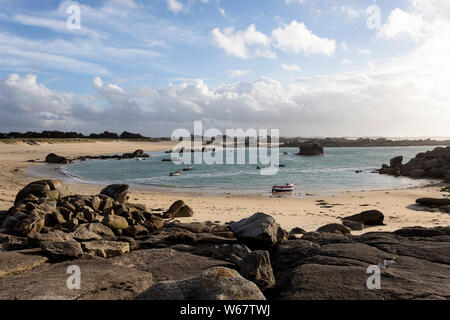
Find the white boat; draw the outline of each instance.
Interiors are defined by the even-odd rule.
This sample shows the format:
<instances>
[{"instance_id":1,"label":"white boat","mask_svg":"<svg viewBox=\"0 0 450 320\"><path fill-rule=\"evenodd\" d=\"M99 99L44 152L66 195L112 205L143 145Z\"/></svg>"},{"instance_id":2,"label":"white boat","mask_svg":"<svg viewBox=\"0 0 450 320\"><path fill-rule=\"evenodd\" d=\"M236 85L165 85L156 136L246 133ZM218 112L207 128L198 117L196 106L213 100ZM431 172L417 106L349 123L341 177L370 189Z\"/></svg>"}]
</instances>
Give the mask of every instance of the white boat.
<instances>
[{"instance_id":1,"label":"white boat","mask_svg":"<svg viewBox=\"0 0 450 320\"><path fill-rule=\"evenodd\" d=\"M180 176L181 174L181 172L179 171L173 171L175 172L170 172L170 174L168 175L173 176Z\"/></svg>"},{"instance_id":2,"label":"white boat","mask_svg":"<svg viewBox=\"0 0 450 320\"><path fill-rule=\"evenodd\" d=\"M278 192L293 192L295 189L295 185L291 183L287 183L286 185L276 185L272 186L272 191L273 193Z\"/></svg>"}]
</instances>

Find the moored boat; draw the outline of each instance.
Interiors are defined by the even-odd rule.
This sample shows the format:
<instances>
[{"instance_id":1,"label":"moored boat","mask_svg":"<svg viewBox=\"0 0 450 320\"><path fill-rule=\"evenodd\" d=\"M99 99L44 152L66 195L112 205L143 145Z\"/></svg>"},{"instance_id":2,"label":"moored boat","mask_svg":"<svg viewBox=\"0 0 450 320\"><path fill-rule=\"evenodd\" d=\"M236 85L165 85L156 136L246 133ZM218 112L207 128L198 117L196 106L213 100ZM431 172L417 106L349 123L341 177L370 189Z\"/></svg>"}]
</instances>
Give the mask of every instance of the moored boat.
<instances>
[{"instance_id":1,"label":"moored boat","mask_svg":"<svg viewBox=\"0 0 450 320\"><path fill-rule=\"evenodd\" d=\"M169 175L172 176L180 176L181 174L181 172L179 171L173 171L172 173L171 171Z\"/></svg>"},{"instance_id":2,"label":"moored boat","mask_svg":"<svg viewBox=\"0 0 450 320\"><path fill-rule=\"evenodd\" d=\"M291 192L295 190L295 185L291 183L287 183L286 185L276 185L272 186L272 191L273 193L278 192Z\"/></svg>"}]
</instances>

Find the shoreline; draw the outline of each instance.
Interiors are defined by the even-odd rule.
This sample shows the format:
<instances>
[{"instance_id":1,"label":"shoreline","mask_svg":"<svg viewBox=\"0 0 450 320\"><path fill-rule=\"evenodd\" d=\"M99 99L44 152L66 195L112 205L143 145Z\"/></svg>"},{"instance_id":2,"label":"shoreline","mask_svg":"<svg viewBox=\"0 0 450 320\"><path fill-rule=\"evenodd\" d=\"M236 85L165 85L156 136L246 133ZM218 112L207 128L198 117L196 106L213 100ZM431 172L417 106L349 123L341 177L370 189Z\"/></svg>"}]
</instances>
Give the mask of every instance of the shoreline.
<instances>
[{"instance_id":1,"label":"shoreline","mask_svg":"<svg viewBox=\"0 0 450 320\"><path fill-rule=\"evenodd\" d=\"M354 235L375 231L394 231L401 228L414 226L433 227L450 225L450 215L436 212L422 211L415 204L416 199L422 197L442 197L439 184L430 185L430 181L424 181L423 185L410 187L406 189L392 189L369 191L344 191L337 195L315 195L297 198L283 196L251 195L241 195L225 193L212 194L191 191L165 190L132 186L130 202L144 204L151 208L166 209L174 202L181 199L194 209L193 218L182 218L186 222L216 221L222 223L241 220L257 212L263 212L273 216L283 228L289 231L296 226L309 231L314 231L321 226L330 223L341 223L341 218L367 210L379 210L386 215L386 226L368 228L360 232L353 232ZM30 182L41 179L29 172L41 163L26 162L31 159L44 159L46 155L51 152L70 157L86 154L104 154L134 151L139 148L151 151L159 151L172 148L170 144L148 142L144 143L99 142L86 144L57 144L36 146L22 145L14 145L0 149L0 170L0 182L5 186L0 195L0 210L6 210L11 206L18 191ZM97 194L103 185L71 181L67 183L71 194ZM56 175L63 175L59 170L60 165L55 165ZM330 204L325 207L319 204L318 199Z\"/></svg>"}]
</instances>

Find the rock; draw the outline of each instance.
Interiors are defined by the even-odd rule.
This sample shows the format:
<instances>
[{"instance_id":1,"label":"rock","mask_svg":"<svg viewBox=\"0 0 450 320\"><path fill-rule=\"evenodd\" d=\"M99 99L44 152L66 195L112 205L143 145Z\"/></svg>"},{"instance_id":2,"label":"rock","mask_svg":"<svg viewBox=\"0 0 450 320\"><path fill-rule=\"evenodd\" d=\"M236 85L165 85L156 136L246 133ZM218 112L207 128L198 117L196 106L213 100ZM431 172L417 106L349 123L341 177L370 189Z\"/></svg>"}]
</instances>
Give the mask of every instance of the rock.
<instances>
[{"instance_id":1,"label":"rock","mask_svg":"<svg viewBox=\"0 0 450 320\"><path fill-rule=\"evenodd\" d=\"M241 265L241 275L245 278L255 283L262 291L275 285L275 277L274 277L269 254L267 251L261 251L259 250L248 253L242 260Z\"/></svg>"},{"instance_id":2,"label":"rock","mask_svg":"<svg viewBox=\"0 0 450 320\"><path fill-rule=\"evenodd\" d=\"M80 244L75 241L43 241L40 245L43 252L47 256L53 261L59 261L70 260L78 258L83 255L83 251Z\"/></svg>"},{"instance_id":3,"label":"rock","mask_svg":"<svg viewBox=\"0 0 450 320\"><path fill-rule=\"evenodd\" d=\"M102 223L110 228L114 231L116 230L120 230L127 229L129 225L126 219L120 216L111 215L107 215L103 220Z\"/></svg>"},{"instance_id":4,"label":"rock","mask_svg":"<svg viewBox=\"0 0 450 320\"><path fill-rule=\"evenodd\" d=\"M118 242L112 241L97 240L97 241L84 242L82 245L84 252L90 255L97 256L103 258L110 258L120 256L130 251L130 247L128 242Z\"/></svg>"},{"instance_id":5,"label":"rock","mask_svg":"<svg viewBox=\"0 0 450 320\"><path fill-rule=\"evenodd\" d=\"M424 229L410 228L406 230L393 233L385 232L377 232L369 233L359 236L341 236L341 239L329 238L327 234L318 234L321 238L308 237L308 240L294 240L283 243L274 248L272 256L272 264L277 283L273 291L272 299L307 300L367 300L378 299L386 300L409 299L441 299L446 298L450 289L450 275L448 268L450 257L448 250L450 243L450 228ZM369 278L374 273L367 273L368 266L379 266L381 273L381 290L369 290L366 285Z\"/></svg>"},{"instance_id":6,"label":"rock","mask_svg":"<svg viewBox=\"0 0 450 320\"><path fill-rule=\"evenodd\" d=\"M66 185L62 181L58 180L42 180L40 181L36 181L29 184L20 191L16 196L14 204L16 205L20 203L30 196L34 196L39 199L44 198L48 198L56 200L59 200L70 195ZM57 191L55 192L51 191Z\"/></svg>"},{"instance_id":7,"label":"rock","mask_svg":"<svg viewBox=\"0 0 450 320\"><path fill-rule=\"evenodd\" d=\"M301 228L296 227L294 228L290 231L290 234L306 234L306 231L305 230Z\"/></svg>"},{"instance_id":8,"label":"rock","mask_svg":"<svg viewBox=\"0 0 450 320\"><path fill-rule=\"evenodd\" d=\"M75 239L79 241L83 241L100 240L105 237L113 238L115 235L111 229L104 225L100 223L92 223L88 224L79 225L73 234Z\"/></svg>"},{"instance_id":9,"label":"rock","mask_svg":"<svg viewBox=\"0 0 450 320\"><path fill-rule=\"evenodd\" d=\"M128 227L125 232L128 235L134 237L148 235L149 233L148 229L145 227L141 225L134 225Z\"/></svg>"},{"instance_id":10,"label":"rock","mask_svg":"<svg viewBox=\"0 0 450 320\"><path fill-rule=\"evenodd\" d=\"M179 200L174 203L171 206L164 214L163 218L168 218L170 219L184 217L191 217L193 216L193 212L191 208L185 204L183 200Z\"/></svg>"},{"instance_id":11,"label":"rock","mask_svg":"<svg viewBox=\"0 0 450 320\"><path fill-rule=\"evenodd\" d=\"M426 173L426 171L424 170L418 169L414 169L416 170L412 170L409 172L409 176L414 179L419 179L425 177Z\"/></svg>"},{"instance_id":12,"label":"rock","mask_svg":"<svg viewBox=\"0 0 450 320\"><path fill-rule=\"evenodd\" d=\"M269 249L282 241L286 238L286 233L276 222L274 218L263 213L257 213L250 217L243 219L238 222L232 223L229 226L236 238L241 242L245 244L252 249L260 249L264 250Z\"/></svg>"},{"instance_id":13,"label":"rock","mask_svg":"<svg viewBox=\"0 0 450 320\"><path fill-rule=\"evenodd\" d=\"M56 155L57 154L51 153L46 156L45 162L55 164L67 164L71 162L72 161L64 157Z\"/></svg>"},{"instance_id":14,"label":"rock","mask_svg":"<svg viewBox=\"0 0 450 320\"><path fill-rule=\"evenodd\" d=\"M100 194L105 195L113 199L119 203L122 204L126 204L128 197L129 189L130 189L129 185L123 184L114 184L116 185L112 185L108 186L101 191Z\"/></svg>"},{"instance_id":15,"label":"rock","mask_svg":"<svg viewBox=\"0 0 450 320\"><path fill-rule=\"evenodd\" d=\"M169 281L157 283L136 297L137 300L265 300L264 296L255 284L243 278L239 273L234 270L222 267L216 267L205 271L194 277L186 280L178 281Z\"/></svg>"},{"instance_id":16,"label":"rock","mask_svg":"<svg viewBox=\"0 0 450 320\"><path fill-rule=\"evenodd\" d=\"M314 156L323 155L324 153L324 149L322 145L316 142L305 142L307 143L303 143L300 147L300 150L299 155L308 156Z\"/></svg>"},{"instance_id":17,"label":"rock","mask_svg":"<svg viewBox=\"0 0 450 320\"><path fill-rule=\"evenodd\" d=\"M87 256L74 261L70 261L65 263L49 264L44 264L34 268L29 271L13 275L0 279L0 300L126 300L131 299L152 285L152 277L150 273L128 267L113 264L108 260L101 258ZM69 277L73 276L75 271L69 268L75 264L80 268L81 274L80 290L69 289L67 285ZM74 283L69 281L70 285Z\"/></svg>"},{"instance_id":18,"label":"rock","mask_svg":"<svg viewBox=\"0 0 450 320\"><path fill-rule=\"evenodd\" d=\"M111 259L112 263L136 269L153 274L154 281L185 280L194 276L212 267L222 266L227 267L233 267L229 262L217 259L207 256L202 256L169 248L160 248L156 249L146 249L134 251L126 254L122 256Z\"/></svg>"},{"instance_id":19,"label":"rock","mask_svg":"<svg viewBox=\"0 0 450 320\"><path fill-rule=\"evenodd\" d=\"M435 207L447 206L450 205L450 198L421 198L416 200L416 203L424 206Z\"/></svg>"},{"instance_id":20,"label":"rock","mask_svg":"<svg viewBox=\"0 0 450 320\"><path fill-rule=\"evenodd\" d=\"M450 183L450 170L448 170L447 174L445 176L444 180L446 183ZM450 160L449 161L450 163Z\"/></svg>"},{"instance_id":21,"label":"rock","mask_svg":"<svg viewBox=\"0 0 450 320\"><path fill-rule=\"evenodd\" d=\"M58 242L73 241L75 240L72 234L73 233L67 233L60 230L52 230L46 233L38 233L29 235L28 240L29 243L34 245L39 246L41 242Z\"/></svg>"},{"instance_id":22,"label":"rock","mask_svg":"<svg viewBox=\"0 0 450 320\"><path fill-rule=\"evenodd\" d=\"M351 229L351 230L358 231L363 230L365 226L364 223L356 221L348 220L343 220L343 225Z\"/></svg>"},{"instance_id":23,"label":"rock","mask_svg":"<svg viewBox=\"0 0 450 320\"><path fill-rule=\"evenodd\" d=\"M318 229L317 228L317 232L322 233L336 233L347 234L351 234L351 229L343 225L334 223L333 224L329 224L321 227Z\"/></svg>"},{"instance_id":24,"label":"rock","mask_svg":"<svg viewBox=\"0 0 450 320\"><path fill-rule=\"evenodd\" d=\"M390 161L390 166L396 168L400 168L404 165L402 164L403 160L403 156L397 156L399 157L392 158Z\"/></svg>"},{"instance_id":25,"label":"rock","mask_svg":"<svg viewBox=\"0 0 450 320\"><path fill-rule=\"evenodd\" d=\"M39 254L41 253L40 249L34 249L32 250L26 250L11 252L4 252L0 251L0 278L30 270L36 267L45 263L49 259Z\"/></svg>"},{"instance_id":26,"label":"rock","mask_svg":"<svg viewBox=\"0 0 450 320\"><path fill-rule=\"evenodd\" d=\"M383 213L377 210L368 210L370 211L365 211L358 214L343 218L342 220L345 221L354 221L362 223L366 226L374 226L383 225L384 217Z\"/></svg>"}]
</instances>

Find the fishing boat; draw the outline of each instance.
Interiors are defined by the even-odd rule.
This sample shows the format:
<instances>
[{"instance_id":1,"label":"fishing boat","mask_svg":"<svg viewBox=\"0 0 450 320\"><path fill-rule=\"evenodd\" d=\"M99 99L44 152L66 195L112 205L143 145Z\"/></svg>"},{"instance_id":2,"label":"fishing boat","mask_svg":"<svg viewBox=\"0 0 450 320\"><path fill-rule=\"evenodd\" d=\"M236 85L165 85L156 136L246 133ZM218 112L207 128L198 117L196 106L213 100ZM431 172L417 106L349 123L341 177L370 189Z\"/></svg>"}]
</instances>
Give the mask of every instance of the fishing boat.
<instances>
[{"instance_id":1,"label":"fishing boat","mask_svg":"<svg viewBox=\"0 0 450 320\"><path fill-rule=\"evenodd\" d=\"M181 170L185 171L191 171L194 169L191 167L186 167Z\"/></svg>"},{"instance_id":2,"label":"fishing boat","mask_svg":"<svg viewBox=\"0 0 450 320\"><path fill-rule=\"evenodd\" d=\"M171 171L169 175L172 176L180 176L181 174L181 172L179 171L173 171L172 173Z\"/></svg>"},{"instance_id":3,"label":"fishing boat","mask_svg":"<svg viewBox=\"0 0 450 320\"><path fill-rule=\"evenodd\" d=\"M287 183L286 185L275 185L272 187L272 191L273 193L278 192L293 192L295 189L295 185L291 183Z\"/></svg>"}]
</instances>

